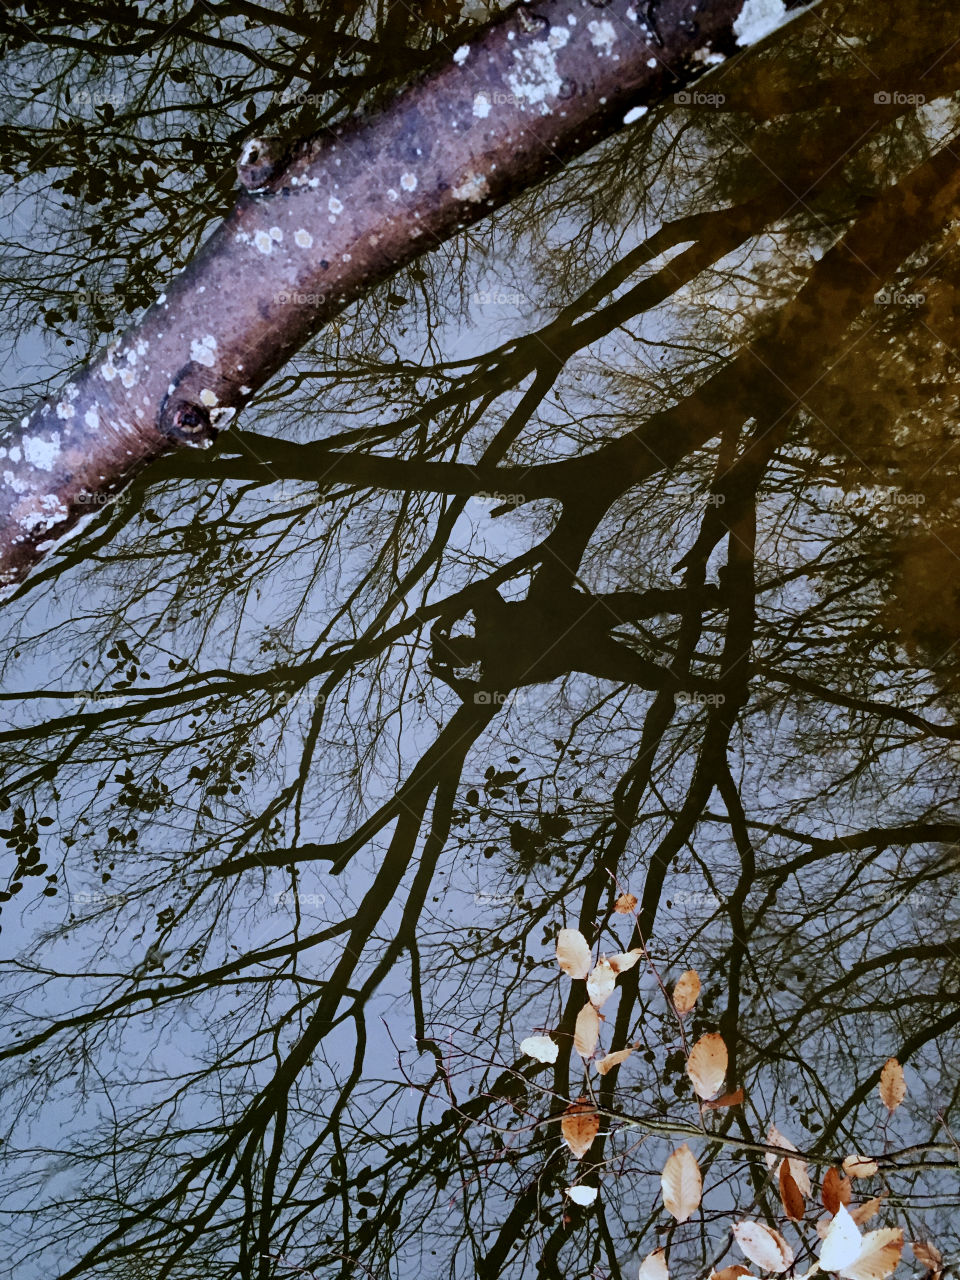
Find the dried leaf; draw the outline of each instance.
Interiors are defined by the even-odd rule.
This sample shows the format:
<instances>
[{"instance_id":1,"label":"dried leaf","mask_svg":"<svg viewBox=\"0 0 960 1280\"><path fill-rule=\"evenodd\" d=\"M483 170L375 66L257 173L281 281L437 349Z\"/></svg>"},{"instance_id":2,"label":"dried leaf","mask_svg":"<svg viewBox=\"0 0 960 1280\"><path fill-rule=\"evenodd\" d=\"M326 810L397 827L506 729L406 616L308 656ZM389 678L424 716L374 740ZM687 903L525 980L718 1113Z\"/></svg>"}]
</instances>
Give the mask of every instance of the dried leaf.
<instances>
[{"instance_id":1,"label":"dried leaf","mask_svg":"<svg viewBox=\"0 0 960 1280\"><path fill-rule=\"evenodd\" d=\"M699 996L701 988L700 980L696 971L690 970L682 974L675 985L673 995L673 1003L677 1012L681 1017L692 1010Z\"/></svg>"},{"instance_id":2,"label":"dried leaf","mask_svg":"<svg viewBox=\"0 0 960 1280\"><path fill-rule=\"evenodd\" d=\"M638 1280L669 1280L669 1273L665 1258L665 1249L661 1247L648 1254L640 1264L638 1276Z\"/></svg>"},{"instance_id":3,"label":"dried leaf","mask_svg":"<svg viewBox=\"0 0 960 1280\"><path fill-rule=\"evenodd\" d=\"M693 1046L685 1069L699 1098L710 1099L717 1095L724 1081L728 1064L727 1049L720 1033L707 1033Z\"/></svg>"},{"instance_id":4,"label":"dried leaf","mask_svg":"<svg viewBox=\"0 0 960 1280\"><path fill-rule=\"evenodd\" d=\"M588 1002L580 1011L576 1019L574 1037L574 1049L585 1059L591 1058L596 1048L599 1037L599 1016L595 1007Z\"/></svg>"},{"instance_id":5,"label":"dried leaf","mask_svg":"<svg viewBox=\"0 0 960 1280\"><path fill-rule=\"evenodd\" d=\"M799 1190L804 1197L812 1196L812 1187L806 1162L798 1157L785 1157L789 1162L790 1172ZM797 1151L795 1144L779 1131L774 1124L770 1124L767 1136L767 1144L792 1153ZM776 1163L777 1157L773 1152L766 1152L765 1159L768 1168L773 1169Z\"/></svg>"},{"instance_id":6,"label":"dried leaf","mask_svg":"<svg viewBox=\"0 0 960 1280\"><path fill-rule=\"evenodd\" d=\"M621 1050L612 1052L607 1054L596 1064L597 1070L600 1075L605 1075L613 1068L619 1065L629 1057L633 1052L632 1048L626 1048Z\"/></svg>"},{"instance_id":7,"label":"dried leaf","mask_svg":"<svg viewBox=\"0 0 960 1280\"><path fill-rule=\"evenodd\" d=\"M608 959L602 958L594 968L587 979L587 990L590 1000L597 1008L601 1007L613 992L616 980L616 974Z\"/></svg>"},{"instance_id":8,"label":"dried leaf","mask_svg":"<svg viewBox=\"0 0 960 1280\"><path fill-rule=\"evenodd\" d=\"M557 941L556 956L559 967L573 979L585 979L589 973L592 959L589 945L580 931L571 929L561 929Z\"/></svg>"},{"instance_id":9,"label":"dried leaf","mask_svg":"<svg viewBox=\"0 0 960 1280\"><path fill-rule=\"evenodd\" d=\"M561 1120L561 1132L563 1139L576 1158L580 1159L587 1153L599 1131L599 1117L595 1107L584 1097L568 1106Z\"/></svg>"},{"instance_id":10,"label":"dried leaf","mask_svg":"<svg viewBox=\"0 0 960 1280\"><path fill-rule=\"evenodd\" d=\"M860 1253L854 1262L840 1270L840 1275L847 1280L884 1280L892 1274L899 1262L903 1246L903 1233L901 1228L882 1228L872 1231L863 1237Z\"/></svg>"},{"instance_id":11,"label":"dried leaf","mask_svg":"<svg viewBox=\"0 0 960 1280\"><path fill-rule=\"evenodd\" d=\"M837 1272L854 1263L860 1254L862 1241L860 1231L845 1207L841 1204L827 1229L821 1248L819 1259L820 1268L824 1271Z\"/></svg>"},{"instance_id":12,"label":"dried leaf","mask_svg":"<svg viewBox=\"0 0 960 1280\"><path fill-rule=\"evenodd\" d=\"M710 1280L741 1280L741 1278L749 1278L749 1280L756 1280L750 1274L749 1269L738 1264L733 1264L722 1269L711 1273Z\"/></svg>"},{"instance_id":13,"label":"dried leaf","mask_svg":"<svg viewBox=\"0 0 960 1280\"><path fill-rule=\"evenodd\" d=\"M669 1156L662 1170L661 1179L664 1206L678 1223L686 1222L699 1206L702 1193L702 1179L697 1161L688 1145L684 1144Z\"/></svg>"},{"instance_id":14,"label":"dried leaf","mask_svg":"<svg viewBox=\"0 0 960 1280\"><path fill-rule=\"evenodd\" d=\"M878 1164L868 1157L857 1154L846 1156L842 1163L842 1167L845 1173L853 1178L866 1178L874 1176L878 1171Z\"/></svg>"},{"instance_id":15,"label":"dried leaf","mask_svg":"<svg viewBox=\"0 0 960 1280\"><path fill-rule=\"evenodd\" d=\"M558 1046L550 1037L542 1035L536 1035L525 1038L520 1044L520 1051L524 1054L544 1063L552 1063L556 1061L558 1056Z\"/></svg>"},{"instance_id":16,"label":"dried leaf","mask_svg":"<svg viewBox=\"0 0 960 1280\"><path fill-rule=\"evenodd\" d=\"M644 954L640 948L635 948L628 952L616 954L609 958L609 963L616 975L618 975L632 968L641 957Z\"/></svg>"},{"instance_id":17,"label":"dried leaf","mask_svg":"<svg viewBox=\"0 0 960 1280\"><path fill-rule=\"evenodd\" d=\"M805 1213L805 1205L804 1198L790 1170L790 1164L787 1160L783 1160L780 1165L779 1180L780 1197L787 1217L796 1222L802 1221Z\"/></svg>"},{"instance_id":18,"label":"dried leaf","mask_svg":"<svg viewBox=\"0 0 960 1280\"><path fill-rule=\"evenodd\" d=\"M780 1272L787 1270L793 1263L793 1250L784 1238L775 1230L759 1223L748 1221L744 1221L734 1225L732 1230L741 1250L749 1260L762 1270Z\"/></svg>"},{"instance_id":19,"label":"dried leaf","mask_svg":"<svg viewBox=\"0 0 960 1280\"><path fill-rule=\"evenodd\" d=\"M882 1102L891 1114L896 1110L903 1101L907 1091L903 1069L896 1057L891 1057L886 1062L881 1072L879 1083L879 1091Z\"/></svg>"},{"instance_id":20,"label":"dried leaf","mask_svg":"<svg viewBox=\"0 0 960 1280\"><path fill-rule=\"evenodd\" d=\"M735 1106L742 1104L745 1098L744 1090L740 1088L734 1092L725 1094L713 1100L704 1101L703 1106L710 1109L718 1109Z\"/></svg>"},{"instance_id":21,"label":"dried leaf","mask_svg":"<svg viewBox=\"0 0 960 1280\"><path fill-rule=\"evenodd\" d=\"M851 1179L842 1176L839 1170L834 1167L830 1167L824 1177L822 1189L822 1203L829 1213L835 1215L840 1206L849 1204L852 1193Z\"/></svg>"},{"instance_id":22,"label":"dried leaf","mask_svg":"<svg viewBox=\"0 0 960 1280\"><path fill-rule=\"evenodd\" d=\"M942 1266L942 1254L936 1246L929 1242L912 1241L911 1248L917 1261L932 1271L939 1271Z\"/></svg>"},{"instance_id":23,"label":"dried leaf","mask_svg":"<svg viewBox=\"0 0 960 1280\"><path fill-rule=\"evenodd\" d=\"M882 1206L884 1196L878 1196L871 1199L858 1206L849 1210L851 1217L856 1224L862 1225L875 1215Z\"/></svg>"},{"instance_id":24,"label":"dried leaf","mask_svg":"<svg viewBox=\"0 0 960 1280\"><path fill-rule=\"evenodd\" d=\"M567 1196L575 1203L583 1207L588 1207L596 1201L598 1193L597 1187L580 1184L571 1186L566 1189Z\"/></svg>"},{"instance_id":25,"label":"dried leaf","mask_svg":"<svg viewBox=\"0 0 960 1280\"><path fill-rule=\"evenodd\" d=\"M624 893L619 896L614 905L614 911L620 914L629 914L633 912L638 904L638 900L636 896L631 893Z\"/></svg>"}]
</instances>

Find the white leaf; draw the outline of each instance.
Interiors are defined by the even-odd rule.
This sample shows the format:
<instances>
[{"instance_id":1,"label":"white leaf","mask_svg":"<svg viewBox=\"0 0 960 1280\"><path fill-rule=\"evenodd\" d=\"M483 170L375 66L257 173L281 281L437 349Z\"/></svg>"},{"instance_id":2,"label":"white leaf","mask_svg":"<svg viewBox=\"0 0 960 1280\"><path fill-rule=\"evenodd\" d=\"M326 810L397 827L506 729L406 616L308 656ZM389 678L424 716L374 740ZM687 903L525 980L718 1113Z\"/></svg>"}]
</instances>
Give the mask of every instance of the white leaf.
<instances>
[{"instance_id":1,"label":"white leaf","mask_svg":"<svg viewBox=\"0 0 960 1280\"><path fill-rule=\"evenodd\" d=\"M749 1221L734 1224L732 1230L741 1250L748 1259L762 1270L780 1272L787 1270L792 1265L794 1256L791 1247L778 1232L762 1224Z\"/></svg>"},{"instance_id":2,"label":"white leaf","mask_svg":"<svg viewBox=\"0 0 960 1280\"><path fill-rule=\"evenodd\" d=\"M575 1203L583 1207L587 1207L593 1204L597 1199L598 1191L596 1187L588 1186L580 1184L568 1187L566 1191L567 1196Z\"/></svg>"},{"instance_id":3,"label":"white leaf","mask_svg":"<svg viewBox=\"0 0 960 1280\"><path fill-rule=\"evenodd\" d=\"M840 1205L827 1230L819 1256L820 1270L837 1272L853 1263L860 1254L862 1239L859 1229L844 1206Z\"/></svg>"},{"instance_id":4,"label":"white leaf","mask_svg":"<svg viewBox=\"0 0 960 1280\"><path fill-rule=\"evenodd\" d=\"M702 1194L702 1179L697 1161L689 1145L685 1144L672 1153L665 1163L661 1176L661 1183L665 1208L680 1223L687 1221L699 1206Z\"/></svg>"},{"instance_id":5,"label":"white leaf","mask_svg":"<svg viewBox=\"0 0 960 1280\"><path fill-rule=\"evenodd\" d=\"M613 992L616 980L616 973L608 960L604 957L594 968L587 979L587 989L590 1000L597 1008L601 1007Z\"/></svg>"},{"instance_id":6,"label":"white leaf","mask_svg":"<svg viewBox=\"0 0 960 1280\"><path fill-rule=\"evenodd\" d=\"M638 1276L638 1280L669 1280L669 1273L665 1258L665 1249L661 1247L650 1253L640 1264Z\"/></svg>"},{"instance_id":7,"label":"white leaf","mask_svg":"<svg viewBox=\"0 0 960 1280\"><path fill-rule=\"evenodd\" d=\"M555 1063L558 1056L558 1046L550 1037L543 1035L536 1035L525 1038L520 1044L520 1049L522 1053L544 1063Z\"/></svg>"},{"instance_id":8,"label":"white leaf","mask_svg":"<svg viewBox=\"0 0 960 1280\"><path fill-rule=\"evenodd\" d=\"M561 929L557 938L556 956L559 967L573 979L585 979L589 973L591 962L591 952L587 941L578 930L568 929Z\"/></svg>"}]
</instances>

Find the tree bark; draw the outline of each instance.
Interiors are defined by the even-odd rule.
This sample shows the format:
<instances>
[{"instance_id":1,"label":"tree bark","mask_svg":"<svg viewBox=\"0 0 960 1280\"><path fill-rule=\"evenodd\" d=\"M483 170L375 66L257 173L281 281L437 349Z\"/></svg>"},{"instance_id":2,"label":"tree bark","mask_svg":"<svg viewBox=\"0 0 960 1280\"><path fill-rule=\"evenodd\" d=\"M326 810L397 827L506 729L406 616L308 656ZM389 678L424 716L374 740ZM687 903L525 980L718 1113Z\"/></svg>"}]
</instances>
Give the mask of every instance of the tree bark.
<instances>
[{"instance_id":1,"label":"tree bark","mask_svg":"<svg viewBox=\"0 0 960 1280\"><path fill-rule=\"evenodd\" d=\"M175 447L206 447L313 333L347 304L437 244L477 221L729 56L782 24L790 16L782 0L545 0L534 8L522 3L494 22L378 113L353 119L297 144L252 138L237 163L243 191L234 209L146 314L67 386L22 421L0 448L0 595L8 595L34 565L153 460Z\"/></svg>"}]
</instances>

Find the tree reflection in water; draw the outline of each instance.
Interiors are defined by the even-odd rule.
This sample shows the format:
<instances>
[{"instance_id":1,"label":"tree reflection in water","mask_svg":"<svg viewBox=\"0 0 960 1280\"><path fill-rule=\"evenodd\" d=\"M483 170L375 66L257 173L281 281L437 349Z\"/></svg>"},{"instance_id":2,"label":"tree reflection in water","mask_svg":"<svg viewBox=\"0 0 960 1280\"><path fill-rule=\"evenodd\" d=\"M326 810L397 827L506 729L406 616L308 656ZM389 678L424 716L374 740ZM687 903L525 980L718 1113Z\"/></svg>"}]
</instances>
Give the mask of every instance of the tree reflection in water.
<instances>
[{"instance_id":1,"label":"tree reflection in water","mask_svg":"<svg viewBox=\"0 0 960 1280\"><path fill-rule=\"evenodd\" d=\"M560 176L379 289L322 334L211 454L172 458L96 519L6 606L3 680L5 1270L23 1277L622 1276L661 1244L676 1275L699 1275L743 1261L729 1228L745 1219L781 1231L803 1274L818 1254L823 1176L857 1152L880 1167L852 1184L850 1207L883 1198L864 1230L894 1226L956 1258L958 700L957 316L960 53L939 5L890 10L829 3L703 85L713 100L653 111ZM484 15L458 6L260 5L230 1L194 9L36 5L0 16L9 73L0 156L9 181L3 336L25 383L5 393L10 417L87 357L118 318L149 301L230 203L234 157L249 132L303 131L381 98ZM597 958L648 947L603 1003L592 1062L573 1049L587 985L556 967L560 929L579 929ZM765 1147L771 1123L803 1153L813 1184L799 1224L788 1223ZM703 1171L703 1203L680 1225L662 1206L661 1169L686 1143ZM686 1054L706 1033L723 1037L727 1106L697 1106ZM578 1161L560 1132L564 1113L581 1098L599 1133ZM877 1089L888 1058L905 1066L907 1099L890 1113ZM666 997L685 970L703 984L682 1024ZM519 1047L539 1035L558 1048L551 1063ZM932 1265L906 1247L899 1275ZM603 1055L632 1046L630 1057L600 1074ZM574 1185L599 1188L592 1205L566 1194Z\"/></svg>"}]
</instances>

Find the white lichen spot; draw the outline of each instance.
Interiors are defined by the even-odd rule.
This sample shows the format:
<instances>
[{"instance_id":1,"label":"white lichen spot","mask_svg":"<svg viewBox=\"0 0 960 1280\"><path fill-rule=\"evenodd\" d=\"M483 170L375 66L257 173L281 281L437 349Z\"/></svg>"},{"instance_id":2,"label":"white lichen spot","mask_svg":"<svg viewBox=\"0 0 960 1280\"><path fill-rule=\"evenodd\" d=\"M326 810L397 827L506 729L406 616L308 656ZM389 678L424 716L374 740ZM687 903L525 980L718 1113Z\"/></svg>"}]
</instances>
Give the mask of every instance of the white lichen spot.
<instances>
[{"instance_id":1,"label":"white lichen spot","mask_svg":"<svg viewBox=\"0 0 960 1280\"><path fill-rule=\"evenodd\" d=\"M609 20L593 20L588 25L588 29L591 33L591 44L601 52L601 56L609 55L617 38L615 29Z\"/></svg>"},{"instance_id":2,"label":"white lichen spot","mask_svg":"<svg viewBox=\"0 0 960 1280\"><path fill-rule=\"evenodd\" d=\"M647 60L646 67L653 69L657 67L658 61L656 57L652 57Z\"/></svg>"},{"instance_id":3,"label":"white lichen spot","mask_svg":"<svg viewBox=\"0 0 960 1280\"><path fill-rule=\"evenodd\" d=\"M119 371L120 380L124 387L128 389L132 388L136 382L136 375L133 369L129 367L125 367Z\"/></svg>"},{"instance_id":4,"label":"white lichen spot","mask_svg":"<svg viewBox=\"0 0 960 1280\"><path fill-rule=\"evenodd\" d=\"M522 49L513 50L513 57L517 66L507 75L507 84L524 111L528 105L538 107L540 115L551 114L547 99L556 97L563 84L556 65L555 50L548 40L537 40Z\"/></svg>"},{"instance_id":5,"label":"white lichen spot","mask_svg":"<svg viewBox=\"0 0 960 1280\"><path fill-rule=\"evenodd\" d=\"M313 237L306 229L300 228L294 233L294 240L298 247L305 248L310 248L313 243Z\"/></svg>"},{"instance_id":6,"label":"white lichen spot","mask_svg":"<svg viewBox=\"0 0 960 1280\"><path fill-rule=\"evenodd\" d=\"M231 407L224 406L222 407L213 409L209 415L211 424L221 430L225 428L236 414L236 410Z\"/></svg>"},{"instance_id":7,"label":"white lichen spot","mask_svg":"<svg viewBox=\"0 0 960 1280\"><path fill-rule=\"evenodd\" d=\"M270 228L269 234L272 240L279 243L283 237L283 231L277 226L275 226Z\"/></svg>"},{"instance_id":8,"label":"white lichen spot","mask_svg":"<svg viewBox=\"0 0 960 1280\"><path fill-rule=\"evenodd\" d=\"M268 256L272 251L273 245L273 241L268 233L263 230L259 230L254 237L254 243L257 250Z\"/></svg>"},{"instance_id":9,"label":"white lichen spot","mask_svg":"<svg viewBox=\"0 0 960 1280\"><path fill-rule=\"evenodd\" d=\"M464 63L469 53L469 45L462 45L453 53L453 59L456 64L461 65Z\"/></svg>"},{"instance_id":10,"label":"white lichen spot","mask_svg":"<svg viewBox=\"0 0 960 1280\"><path fill-rule=\"evenodd\" d=\"M217 343L213 335L207 334L202 338L193 340L191 344L191 360L208 367L213 367L215 360L215 355Z\"/></svg>"},{"instance_id":11,"label":"white lichen spot","mask_svg":"<svg viewBox=\"0 0 960 1280\"><path fill-rule=\"evenodd\" d=\"M638 120L648 113L648 106L637 106L629 110L624 117L623 124L630 124Z\"/></svg>"},{"instance_id":12,"label":"white lichen spot","mask_svg":"<svg viewBox=\"0 0 960 1280\"><path fill-rule=\"evenodd\" d=\"M481 201L489 192L489 186L486 178L482 173L468 172L461 180L459 184L452 188L452 196L458 200L476 203Z\"/></svg>"},{"instance_id":13,"label":"white lichen spot","mask_svg":"<svg viewBox=\"0 0 960 1280\"><path fill-rule=\"evenodd\" d=\"M401 175L400 182L401 188L406 191L411 192L416 189L418 181L416 175L410 172L406 172Z\"/></svg>"},{"instance_id":14,"label":"white lichen spot","mask_svg":"<svg viewBox=\"0 0 960 1280\"><path fill-rule=\"evenodd\" d=\"M577 20L576 16L572 14L567 14L567 23L571 26L577 26ZM630 11L628 9L628 17Z\"/></svg>"},{"instance_id":15,"label":"white lichen spot","mask_svg":"<svg viewBox=\"0 0 960 1280\"><path fill-rule=\"evenodd\" d=\"M312 189L316 189L320 183L320 179L317 177L307 180L306 185Z\"/></svg>"},{"instance_id":16,"label":"white lichen spot","mask_svg":"<svg viewBox=\"0 0 960 1280\"><path fill-rule=\"evenodd\" d=\"M6 486L10 488L15 494L22 495L29 491L30 487L27 482L15 476L13 472L6 469L3 473L3 480Z\"/></svg>"},{"instance_id":17,"label":"white lichen spot","mask_svg":"<svg viewBox=\"0 0 960 1280\"><path fill-rule=\"evenodd\" d=\"M724 55L704 47L695 51L691 60L695 63L711 66L718 65L726 60Z\"/></svg>"},{"instance_id":18,"label":"white lichen spot","mask_svg":"<svg viewBox=\"0 0 960 1280\"><path fill-rule=\"evenodd\" d=\"M244 384L239 389L241 394L247 396L251 391L251 387Z\"/></svg>"},{"instance_id":19,"label":"white lichen spot","mask_svg":"<svg viewBox=\"0 0 960 1280\"><path fill-rule=\"evenodd\" d=\"M342 202L336 196L331 196L328 201L328 209L332 214L337 215L341 213L344 207Z\"/></svg>"},{"instance_id":20,"label":"white lichen spot","mask_svg":"<svg viewBox=\"0 0 960 1280\"><path fill-rule=\"evenodd\" d=\"M72 419L75 415L74 406L65 400L61 400L56 407L57 416L62 420L67 420Z\"/></svg>"},{"instance_id":21,"label":"white lichen spot","mask_svg":"<svg viewBox=\"0 0 960 1280\"><path fill-rule=\"evenodd\" d=\"M78 398L79 394L79 389L77 385L71 382L65 388L65 394L67 399L72 402Z\"/></svg>"},{"instance_id":22,"label":"white lichen spot","mask_svg":"<svg viewBox=\"0 0 960 1280\"><path fill-rule=\"evenodd\" d=\"M156 305L160 306L166 303L166 293L161 293L158 297L156 301Z\"/></svg>"},{"instance_id":23,"label":"white lichen spot","mask_svg":"<svg viewBox=\"0 0 960 1280\"><path fill-rule=\"evenodd\" d=\"M638 15L636 9L631 5L626 11L626 16L629 21L634 22L638 21Z\"/></svg>"},{"instance_id":24,"label":"white lichen spot","mask_svg":"<svg viewBox=\"0 0 960 1280\"><path fill-rule=\"evenodd\" d=\"M759 41L782 24L789 15L782 0L745 0L742 10L733 25L733 31L740 46L747 46Z\"/></svg>"},{"instance_id":25,"label":"white lichen spot","mask_svg":"<svg viewBox=\"0 0 960 1280\"><path fill-rule=\"evenodd\" d=\"M116 378L117 374L117 369L113 363L112 358L108 358L101 367L100 371L101 375L105 381L110 382Z\"/></svg>"},{"instance_id":26,"label":"white lichen spot","mask_svg":"<svg viewBox=\"0 0 960 1280\"><path fill-rule=\"evenodd\" d=\"M52 470L61 451L61 445L59 439L48 440L38 437L28 437L23 437L22 444L24 457L29 464L40 469L48 471Z\"/></svg>"},{"instance_id":27,"label":"white lichen spot","mask_svg":"<svg viewBox=\"0 0 960 1280\"><path fill-rule=\"evenodd\" d=\"M561 27L551 27L548 38L548 43L551 49L556 49L563 48L569 41L570 35L569 31Z\"/></svg>"},{"instance_id":28,"label":"white lichen spot","mask_svg":"<svg viewBox=\"0 0 960 1280\"><path fill-rule=\"evenodd\" d=\"M40 510L29 513L20 519L19 524L27 533L33 533L39 531L45 532L63 520L68 514L68 510L61 500L54 495L43 495L39 500Z\"/></svg>"},{"instance_id":29,"label":"white lichen spot","mask_svg":"<svg viewBox=\"0 0 960 1280\"><path fill-rule=\"evenodd\" d=\"M341 254L341 259L343 262L347 262L351 261L352 254L347 253Z\"/></svg>"},{"instance_id":30,"label":"white lichen spot","mask_svg":"<svg viewBox=\"0 0 960 1280\"><path fill-rule=\"evenodd\" d=\"M386 192L388 199L393 202L399 199L399 193L395 189L391 188Z\"/></svg>"},{"instance_id":31,"label":"white lichen spot","mask_svg":"<svg viewBox=\"0 0 960 1280\"><path fill-rule=\"evenodd\" d=\"M484 92L478 92L474 97L472 109L472 114L478 118L485 118L489 116L491 108L489 96Z\"/></svg>"},{"instance_id":32,"label":"white lichen spot","mask_svg":"<svg viewBox=\"0 0 960 1280\"><path fill-rule=\"evenodd\" d=\"M200 391L200 401L205 407L212 408L218 404L218 397L211 389L205 388Z\"/></svg>"},{"instance_id":33,"label":"white lichen spot","mask_svg":"<svg viewBox=\"0 0 960 1280\"><path fill-rule=\"evenodd\" d=\"M11 446L9 449L9 459L15 463L19 463L22 457L20 448L17 446Z\"/></svg>"}]
</instances>

